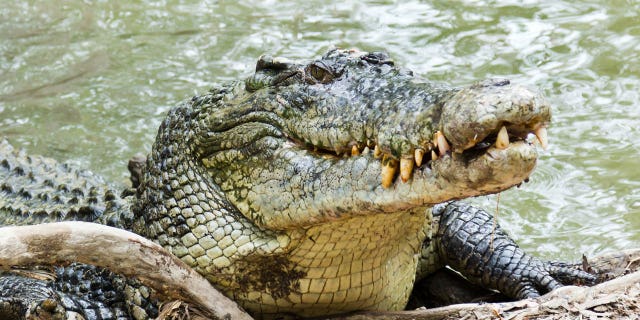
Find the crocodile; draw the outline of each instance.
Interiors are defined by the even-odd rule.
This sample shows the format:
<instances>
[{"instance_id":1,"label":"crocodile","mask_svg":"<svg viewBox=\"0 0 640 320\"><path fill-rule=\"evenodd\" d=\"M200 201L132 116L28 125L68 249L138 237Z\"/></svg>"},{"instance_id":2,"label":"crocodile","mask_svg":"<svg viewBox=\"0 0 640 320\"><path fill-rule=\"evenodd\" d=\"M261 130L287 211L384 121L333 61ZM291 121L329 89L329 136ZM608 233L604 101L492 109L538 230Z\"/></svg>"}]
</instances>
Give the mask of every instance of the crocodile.
<instances>
[{"instance_id":1,"label":"crocodile","mask_svg":"<svg viewBox=\"0 0 640 320\"><path fill-rule=\"evenodd\" d=\"M44 158L28 156L5 143L0 144L0 225L69 220L91 221L128 229L157 242L197 271L256 318L268 318L284 314L313 317L358 310L400 310L405 307L415 281L446 265L460 272L471 281L516 298L534 297L558 287L568 278L593 281L591 274L539 260L523 252L495 223L490 213L455 200L503 191L527 181L537 163L536 139L543 147L548 143L546 130L551 118L551 106L542 94L504 79L488 79L458 88L416 77L411 71L397 66L386 53L335 49L315 60L303 62L265 55L259 58L254 73L245 80L218 86L173 108L162 122L146 164L137 168L136 189L121 193L95 174ZM9 286L0 281L0 297L10 297Z\"/></svg>"}]
</instances>

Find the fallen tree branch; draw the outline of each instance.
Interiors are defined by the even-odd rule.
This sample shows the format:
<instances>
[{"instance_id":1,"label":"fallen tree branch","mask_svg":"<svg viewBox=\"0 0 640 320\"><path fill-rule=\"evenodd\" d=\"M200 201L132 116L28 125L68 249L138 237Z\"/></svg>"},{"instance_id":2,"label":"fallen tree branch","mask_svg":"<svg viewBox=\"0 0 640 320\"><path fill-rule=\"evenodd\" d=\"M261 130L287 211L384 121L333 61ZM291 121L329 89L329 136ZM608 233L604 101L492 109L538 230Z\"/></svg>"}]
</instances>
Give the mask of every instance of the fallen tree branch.
<instances>
[{"instance_id":1,"label":"fallen tree branch","mask_svg":"<svg viewBox=\"0 0 640 320\"><path fill-rule=\"evenodd\" d=\"M81 262L106 268L116 273L137 278L143 283L156 290L157 294L165 300L176 299L183 300L210 318L251 320L249 315L211 286L209 282L160 246L138 235L123 230L85 222L61 222L42 225L0 228L0 270L10 270L12 266L49 265L62 265L74 262ZM640 313L640 282L639 249L623 251L598 258L589 263L598 273L616 276L629 272L633 273L590 287L566 286L539 298L512 302L479 304L475 303L457 304L444 307L420 310L395 312L363 312L333 317L330 319L358 320L407 319L433 320L440 319L482 319L491 318L514 319L563 319L579 317L597 317L622 318Z\"/></svg>"},{"instance_id":2,"label":"fallen tree branch","mask_svg":"<svg viewBox=\"0 0 640 320\"><path fill-rule=\"evenodd\" d=\"M0 270L10 270L13 266L48 265L64 265L74 262L80 262L105 268L122 275L139 279L142 283L152 288L164 299L180 299L195 305L208 316L219 319L237 319L248 320L253 319L233 301L224 296L199 274L159 245L136 234L124 230L87 222L61 222L28 226L10 226L0 228Z\"/></svg>"}]
</instances>

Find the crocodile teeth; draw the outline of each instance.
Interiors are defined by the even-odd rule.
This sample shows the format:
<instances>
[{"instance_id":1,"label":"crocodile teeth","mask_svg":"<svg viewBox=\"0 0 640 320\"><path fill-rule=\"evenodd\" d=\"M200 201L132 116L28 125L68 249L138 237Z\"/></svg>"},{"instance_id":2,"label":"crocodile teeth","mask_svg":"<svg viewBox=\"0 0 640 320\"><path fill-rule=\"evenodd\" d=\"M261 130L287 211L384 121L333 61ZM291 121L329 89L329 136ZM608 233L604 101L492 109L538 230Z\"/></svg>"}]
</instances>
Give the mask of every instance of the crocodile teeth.
<instances>
[{"instance_id":1,"label":"crocodile teeth","mask_svg":"<svg viewBox=\"0 0 640 320\"><path fill-rule=\"evenodd\" d=\"M379 157L383 154L382 153L379 147L378 146L377 144L374 149L373 155L374 153L374 158L381 158Z\"/></svg>"},{"instance_id":2,"label":"crocodile teeth","mask_svg":"<svg viewBox=\"0 0 640 320\"><path fill-rule=\"evenodd\" d=\"M495 144L497 149L506 149L509 145L509 138L507 130L505 126L502 126L497 136L496 142Z\"/></svg>"},{"instance_id":3,"label":"crocodile teeth","mask_svg":"<svg viewBox=\"0 0 640 320\"><path fill-rule=\"evenodd\" d=\"M432 160L436 160L438 159L438 155L436 154L434 150L432 150L431 153Z\"/></svg>"},{"instance_id":4,"label":"crocodile teeth","mask_svg":"<svg viewBox=\"0 0 640 320\"><path fill-rule=\"evenodd\" d=\"M360 155L360 151L356 145L353 145L351 150L351 154L352 156L356 156Z\"/></svg>"},{"instance_id":5,"label":"crocodile teeth","mask_svg":"<svg viewBox=\"0 0 640 320\"><path fill-rule=\"evenodd\" d=\"M542 148L546 150L548 146L548 139L547 132L546 128L542 127L537 128L539 129L534 130L534 135L536 136L542 147Z\"/></svg>"},{"instance_id":6,"label":"crocodile teeth","mask_svg":"<svg viewBox=\"0 0 640 320\"><path fill-rule=\"evenodd\" d=\"M389 159L389 161L385 161L386 159L386 154L383 159L382 174L382 184L383 188L387 188L390 187L393 182L395 174L397 170L398 164L397 166L397 161L393 159Z\"/></svg>"},{"instance_id":7,"label":"crocodile teeth","mask_svg":"<svg viewBox=\"0 0 640 320\"><path fill-rule=\"evenodd\" d=\"M415 163L418 167L419 166L422 164L424 154L424 150L420 149L415 149L414 155Z\"/></svg>"},{"instance_id":8,"label":"crocodile teeth","mask_svg":"<svg viewBox=\"0 0 640 320\"><path fill-rule=\"evenodd\" d=\"M414 163L414 159L410 158L401 158L400 161L400 176L403 182L407 182L411 176L413 171Z\"/></svg>"},{"instance_id":9,"label":"crocodile teeth","mask_svg":"<svg viewBox=\"0 0 640 320\"><path fill-rule=\"evenodd\" d=\"M447 141L443 134L439 131L438 130L435 134L435 139L434 143L438 148L439 153L441 156L445 154L450 150L450 146Z\"/></svg>"}]
</instances>

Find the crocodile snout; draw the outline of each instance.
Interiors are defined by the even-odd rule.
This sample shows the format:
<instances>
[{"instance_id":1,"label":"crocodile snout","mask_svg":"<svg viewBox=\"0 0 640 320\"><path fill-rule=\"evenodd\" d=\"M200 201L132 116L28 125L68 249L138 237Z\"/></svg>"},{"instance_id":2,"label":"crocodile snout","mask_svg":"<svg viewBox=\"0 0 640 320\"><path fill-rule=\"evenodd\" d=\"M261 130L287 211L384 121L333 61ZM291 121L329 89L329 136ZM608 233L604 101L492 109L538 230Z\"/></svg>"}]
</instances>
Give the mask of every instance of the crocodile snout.
<instances>
[{"instance_id":1,"label":"crocodile snout","mask_svg":"<svg viewBox=\"0 0 640 320\"><path fill-rule=\"evenodd\" d=\"M480 143L490 141L495 143L496 147L502 149L508 146L510 140L524 140L530 132L537 136L543 148L547 145L546 127L551 119L551 106L541 93L530 90L522 86L512 84L507 80L491 79L476 83L459 91L445 102L440 123L441 130L453 150L458 153L476 146Z\"/></svg>"}]
</instances>

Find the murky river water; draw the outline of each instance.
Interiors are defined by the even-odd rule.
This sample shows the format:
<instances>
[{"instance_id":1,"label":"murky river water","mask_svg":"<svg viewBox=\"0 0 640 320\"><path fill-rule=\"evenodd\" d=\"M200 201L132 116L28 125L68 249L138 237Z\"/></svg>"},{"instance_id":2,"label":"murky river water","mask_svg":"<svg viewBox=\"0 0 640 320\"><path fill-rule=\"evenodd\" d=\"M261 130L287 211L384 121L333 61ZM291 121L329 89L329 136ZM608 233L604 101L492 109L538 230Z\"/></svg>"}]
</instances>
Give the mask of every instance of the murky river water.
<instances>
[{"instance_id":1,"label":"murky river water","mask_svg":"<svg viewBox=\"0 0 640 320\"><path fill-rule=\"evenodd\" d=\"M280 1L215 1L195 5L188 1L157 1L141 4L136 1L1 1L0 12L0 135L30 152L76 163L99 173L118 184L126 182L126 162L135 152L148 151L165 112L179 101L205 90L215 83L245 77L252 71L257 57L266 52L298 59L316 58L332 46L386 51L399 63L430 79L460 85L488 77L504 77L543 90L554 106L550 148L542 154L539 165L529 184L500 194L499 219L524 248L546 258L577 258L582 254L640 246L640 1L398 1L305 1L301 3ZM475 200L492 210L496 205L496 196Z\"/></svg>"}]
</instances>

